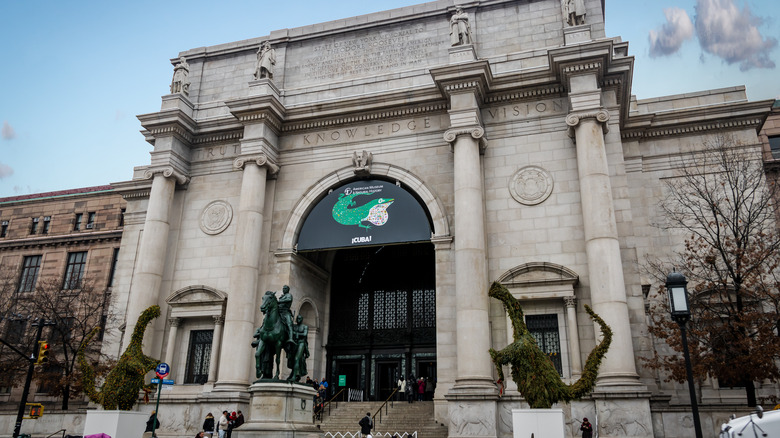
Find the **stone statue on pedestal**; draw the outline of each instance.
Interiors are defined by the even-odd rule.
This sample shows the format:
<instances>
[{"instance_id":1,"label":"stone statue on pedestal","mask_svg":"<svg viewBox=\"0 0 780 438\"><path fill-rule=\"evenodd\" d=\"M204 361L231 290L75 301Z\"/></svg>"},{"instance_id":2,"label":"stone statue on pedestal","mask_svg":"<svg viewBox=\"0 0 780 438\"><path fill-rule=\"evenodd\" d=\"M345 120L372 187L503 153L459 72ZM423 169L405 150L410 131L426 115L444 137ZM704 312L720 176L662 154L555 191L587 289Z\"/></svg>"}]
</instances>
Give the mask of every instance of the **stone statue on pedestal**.
<instances>
[{"instance_id":1,"label":"stone statue on pedestal","mask_svg":"<svg viewBox=\"0 0 780 438\"><path fill-rule=\"evenodd\" d=\"M451 17L450 22L450 31L451 45L454 46L470 44L474 41L473 40L470 27L468 14L463 11L459 6Z\"/></svg>"},{"instance_id":2,"label":"stone statue on pedestal","mask_svg":"<svg viewBox=\"0 0 780 438\"><path fill-rule=\"evenodd\" d=\"M303 377L308 374L306 364L306 360L310 355L308 348L308 333L309 329L308 325L303 324L303 317L298 314L293 330L293 335L295 343L295 348L291 351L287 352L288 363L287 365L292 371L290 375L287 379L288 381L297 382Z\"/></svg>"},{"instance_id":3,"label":"stone statue on pedestal","mask_svg":"<svg viewBox=\"0 0 780 438\"><path fill-rule=\"evenodd\" d=\"M562 0L563 4L564 17L569 25L574 26L585 24L586 9L584 4L584 0Z\"/></svg>"},{"instance_id":4,"label":"stone statue on pedestal","mask_svg":"<svg viewBox=\"0 0 780 438\"><path fill-rule=\"evenodd\" d=\"M188 78L189 70L189 66L184 56L179 58L179 63L175 65L173 78L170 87L171 94L181 94L188 95L189 91L190 82Z\"/></svg>"},{"instance_id":5,"label":"stone statue on pedestal","mask_svg":"<svg viewBox=\"0 0 780 438\"><path fill-rule=\"evenodd\" d=\"M263 78L273 79L274 67L276 63L275 51L271 46L269 41L265 41L258 50L257 55L257 60L254 74L254 78L257 80Z\"/></svg>"}]
</instances>

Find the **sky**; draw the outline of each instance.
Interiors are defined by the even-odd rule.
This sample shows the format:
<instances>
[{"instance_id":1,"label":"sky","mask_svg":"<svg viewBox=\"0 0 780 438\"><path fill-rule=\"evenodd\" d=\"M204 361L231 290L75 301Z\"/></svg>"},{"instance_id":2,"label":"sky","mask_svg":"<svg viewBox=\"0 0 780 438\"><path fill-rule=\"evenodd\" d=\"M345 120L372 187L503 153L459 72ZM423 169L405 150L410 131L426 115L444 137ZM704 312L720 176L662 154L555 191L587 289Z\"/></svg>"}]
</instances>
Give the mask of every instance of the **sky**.
<instances>
[{"instance_id":1,"label":"sky","mask_svg":"<svg viewBox=\"0 0 780 438\"><path fill-rule=\"evenodd\" d=\"M159 111L162 95L168 94L173 68L169 60L185 50L269 35L272 30L296 27L422 3L418 0L342 0L331 2L305 0L271 1L252 0L122 1L0 0L0 194L0 198L107 184L132 179L132 167L149 164L152 147L144 141L136 115ZM780 47L780 4L773 0L606 0L606 34L629 42L629 54L635 57L632 93L641 99L745 84L749 100L780 99Z\"/></svg>"}]
</instances>

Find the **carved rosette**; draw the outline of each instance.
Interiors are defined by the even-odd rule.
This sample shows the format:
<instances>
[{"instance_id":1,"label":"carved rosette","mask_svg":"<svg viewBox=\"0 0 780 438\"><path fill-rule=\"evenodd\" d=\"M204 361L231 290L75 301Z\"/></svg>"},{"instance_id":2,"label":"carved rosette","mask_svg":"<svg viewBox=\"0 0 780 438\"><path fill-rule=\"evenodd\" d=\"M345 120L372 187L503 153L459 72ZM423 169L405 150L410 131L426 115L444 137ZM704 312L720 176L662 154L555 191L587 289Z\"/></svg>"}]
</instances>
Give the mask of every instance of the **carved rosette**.
<instances>
[{"instance_id":1,"label":"carved rosette","mask_svg":"<svg viewBox=\"0 0 780 438\"><path fill-rule=\"evenodd\" d=\"M218 200L210 203L202 210L200 221L200 227L203 232L210 235L215 235L221 233L228 227L232 220L233 212L231 205L225 201Z\"/></svg>"},{"instance_id":2,"label":"carved rosette","mask_svg":"<svg viewBox=\"0 0 780 438\"><path fill-rule=\"evenodd\" d=\"M166 178L174 178L178 184L183 185L187 184L190 180L190 177L176 170L172 167L161 167L159 168L155 168L147 169L144 173L144 179L151 179L158 174L162 174Z\"/></svg>"},{"instance_id":3,"label":"carved rosette","mask_svg":"<svg viewBox=\"0 0 780 438\"><path fill-rule=\"evenodd\" d=\"M473 139L478 140L481 155L487 147L487 139L485 136L485 131L483 127L479 126L473 126L475 127L459 128L454 128L447 130L444 134L444 140L454 146L454 143L458 136L463 135L470 135Z\"/></svg>"},{"instance_id":4,"label":"carved rosette","mask_svg":"<svg viewBox=\"0 0 780 438\"><path fill-rule=\"evenodd\" d=\"M263 153L255 155L247 156L242 156L235 159L233 163L234 170L243 170L245 165L248 163L254 162L258 167L267 167L268 171L270 175L276 174L279 170L279 166L269 161L267 155Z\"/></svg>"},{"instance_id":5,"label":"carved rosette","mask_svg":"<svg viewBox=\"0 0 780 438\"><path fill-rule=\"evenodd\" d=\"M609 112L605 109L600 109L596 111L574 113L568 114L566 118L566 123L569 127L568 134L573 139L575 135L574 128L579 125L580 121L584 119L593 118L601 124L604 134L609 133L608 124L610 117Z\"/></svg>"},{"instance_id":6,"label":"carved rosette","mask_svg":"<svg viewBox=\"0 0 780 438\"><path fill-rule=\"evenodd\" d=\"M539 204L545 201L551 195L554 185L552 175L543 168L536 166L527 166L518 170L513 176L510 182L509 187L510 194L518 203L530 206Z\"/></svg>"}]
</instances>

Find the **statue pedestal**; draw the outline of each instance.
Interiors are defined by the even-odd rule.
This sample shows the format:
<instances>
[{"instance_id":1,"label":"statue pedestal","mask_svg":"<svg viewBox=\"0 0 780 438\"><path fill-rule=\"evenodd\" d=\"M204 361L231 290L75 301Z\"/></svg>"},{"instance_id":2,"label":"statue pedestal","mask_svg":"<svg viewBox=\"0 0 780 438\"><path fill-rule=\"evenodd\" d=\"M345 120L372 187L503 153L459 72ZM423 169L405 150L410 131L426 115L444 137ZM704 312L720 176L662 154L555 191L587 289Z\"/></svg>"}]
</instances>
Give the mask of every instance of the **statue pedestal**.
<instances>
[{"instance_id":1,"label":"statue pedestal","mask_svg":"<svg viewBox=\"0 0 780 438\"><path fill-rule=\"evenodd\" d=\"M146 412L111 410L88 410L87 412L83 435L104 433L114 438L137 438L143 435L150 414Z\"/></svg>"},{"instance_id":2,"label":"statue pedestal","mask_svg":"<svg viewBox=\"0 0 780 438\"><path fill-rule=\"evenodd\" d=\"M449 57L449 64L454 64L464 62L471 62L477 60L475 49L473 44L468 44L464 45L460 45L451 47L448 49Z\"/></svg>"},{"instance_id":3,"label":"statue pedestal","mask_svg":"<svg viewBox=\"0 0 780 438\"><path fill-rule=\"evenodd\" d=\"M591 35L591 27L588 23L584 25L581 25L568 27L564 27L564 37L565 45L569 45L581 43L588 42L592 40Z\"/></svg>"},{"instance_id":4,"label":"statue pedestal","mask_svg":"<svg viewBox=\"0 0 780 438\"><path fill-rule=\"evenodd\" d=\"M562 408L553 408L549 409L512 409L512 418L514 438L523 438L532 436L536 438L564 438L564 414Z\"/></svg>"},{"instance_id":5,"label":"statue pedestal","mask_svg":"<svg viewBox=\"0 0 780 438\"><path fill-rule=\"evenodd\" d=\"M249 389L251 395L250 410L247 420L240 428L233 430L232 438L322 438L322 432L313 424L313 401L316 391L310 386L279 381L253 383Z\"/></svg>"}]
</instances>

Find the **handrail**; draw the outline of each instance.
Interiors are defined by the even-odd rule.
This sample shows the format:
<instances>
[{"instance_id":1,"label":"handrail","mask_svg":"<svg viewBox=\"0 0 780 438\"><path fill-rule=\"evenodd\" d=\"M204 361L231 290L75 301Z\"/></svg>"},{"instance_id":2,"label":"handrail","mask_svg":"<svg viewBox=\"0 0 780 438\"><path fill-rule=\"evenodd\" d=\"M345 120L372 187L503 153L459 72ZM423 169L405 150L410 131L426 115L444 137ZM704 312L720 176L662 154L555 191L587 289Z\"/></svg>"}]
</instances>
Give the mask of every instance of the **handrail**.
<instances>
[{"instance_id":1,"label":"handrail","mask_svg":"<svg viewBox=\"0 0 780 438\"><path fill-rule=\"evenodd\" d=\"M333 396L328 400L325 400L321 411L320 412L320 416L319 420L321 424L323 419L324 417L325 409L327 406L327 412L329 416L330 414L330 407L332 402L336 400L337 397L345 392L347 388L343 388L339 391Z\"/></svg>"},{"instance_id":2,"label":"handrail","mask_svg":"<svg viewBox=\"0 0 780 438\"><path fill-rule=\"evenodd\" d=\"M61 429L45 437L46 438L51 438L51 437L60 433L62 433L62 438L64 438L66 430L67 429Z\"/></svg>"},{"instance_id":3,"label":"handrail","mask_svg":"<svg viewBox=\"0 0 780 438\"><path fill-rule=\"evenodd\" d=\"M372 417L372 421L377 417L375 416L379 415L379 421L381 424L382 420L382 409L385 408L385 414L387 414L387 405L389 401L392 408L393 404L393 400L395 395L398 391L398 388L395 388L391 394L377 410Z\"/></svg>"}]
</instances>

